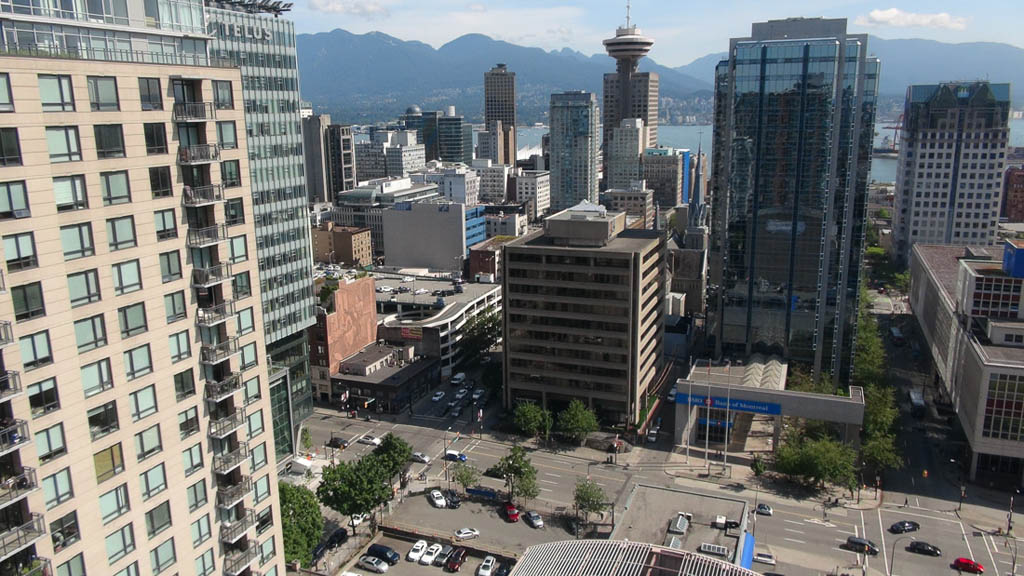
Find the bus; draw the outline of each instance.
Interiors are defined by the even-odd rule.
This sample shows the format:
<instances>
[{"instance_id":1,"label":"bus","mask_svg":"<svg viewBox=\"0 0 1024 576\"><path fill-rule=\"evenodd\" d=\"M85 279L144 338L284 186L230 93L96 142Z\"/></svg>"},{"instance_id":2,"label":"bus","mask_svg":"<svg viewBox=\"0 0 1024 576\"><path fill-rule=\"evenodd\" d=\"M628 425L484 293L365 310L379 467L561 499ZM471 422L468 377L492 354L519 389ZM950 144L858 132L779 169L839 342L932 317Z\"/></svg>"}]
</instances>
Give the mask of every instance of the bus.
<instances>
[{"instance_id":1,"label":"bus","mask_svg":"<svg viewBox=\"0 0 1024 576\"><path fill-rule=\"evenodd\" d=\"M893 342L896 346L903 346L905 342L905 339L901 331L898 327L891 327L890 331Z\"/></svg>"},{"instance_id":2,"label":"bus","mask_svg":"<svg viewBox=\"0 0 1024 576\"><path fill-rule=\"evenodd\" d=\"M910 401L912 415L918 418L923 417L926 411L926 407L923 396L922 390L918 388L913 388L908 391L908 397Z\"/></svg>"}]
</instances>

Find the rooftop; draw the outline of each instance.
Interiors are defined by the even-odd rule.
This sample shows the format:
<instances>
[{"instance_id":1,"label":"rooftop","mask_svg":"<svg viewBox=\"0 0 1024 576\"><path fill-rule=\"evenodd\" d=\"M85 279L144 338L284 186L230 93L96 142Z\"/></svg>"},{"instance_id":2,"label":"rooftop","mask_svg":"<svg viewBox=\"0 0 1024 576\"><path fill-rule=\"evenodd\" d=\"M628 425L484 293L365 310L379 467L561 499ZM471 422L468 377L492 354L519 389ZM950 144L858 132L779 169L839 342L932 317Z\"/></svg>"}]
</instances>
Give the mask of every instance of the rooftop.
<instances>
[{"instance_id":1,"label":"rooftop","mask_svg":"<svg viewBox=\"0 0 1024 576\"><path fill-rule=\"evenodd\" d=\"M547 576L553 574L568 576L755 576L756 572L738 567L722 560L699 554L643 543L620 540L570 540L540 544L528 547L512 571L512 576Z\"/></svg>"},{"instance_id":2,"label":"rooftop","mask_svg":"<svg viewBox=\"0 0 1024 576\"><path fill-rule=\"evenodd\" d=\"M493 293L500 293L500 285L479 283L463 283L463 293L455 293L452 281L410 276L384 275L377 273L374 278L377 290L390 286L391 291L376 291L378 319L390 327L430 327L447 322L461 315L467 307L473 306L477 301ZM451 292L448 296L434 295L438 291ZM402 308L404 318L400 318L397 311L399 304ZM408 287L408 292L398 293L394 290ZM403 278L412 278L411 282L402 282ZM427 291L420 294L415 293L421 290Z\"/></svg>"},{"instance_id":3,"label":"rooftop","mask_svg":"<svg viewBox=\"0 0 1024 576\"><path fill-rule=\"evenodd\" d=\"M358 369L362 369L375 363L402 350L403 346L391 346L374 343L369 345L359 352L341 363L342 370L331 375L331 379L339 379L349 383L385 385L399 387L407 380L430 368L437 359L414 357L411 361L403 362L396 362L383 366L367 375L345 372L345 365Z\"/></svg>"},{"instance_id":4,"label":"rooftop","mask_svg":"<svg viewBox=\"0 0 1024 576\"><path fill-rule=\"evenodd\" d=\"M722 362L712 362L702 359L696 361L687 379L693 382L708 382L712 384L740 386L773 390L784 390L788 368L787 362L775 356L766 357L760 354L754 354L745 360L733 360Z\"/></svg>"},{"instance_id":5,"label":"rooftop","mask_svg":"<svg viewBox=\"0 0 1024 576\"><path fill-rule=\"evenodd\" d=\"M518 238L514 236L500 235L499 236L495 236L484 241L476 244L470 247L470 251L495 251L500 250L501 247Z\"/></svg>"},{"instance_id":6,"label":"rooftop","mask_svg":"<svg viewBox=\"0 0 1024 576\"><path fill-rule=\"evenodd\" d=\"M960 264L960 260L964 259L969 254L975 257L985 259L980 263L984 264L986 259L1001 263L1002 255L1000 248L985 246L974 246L970 247L947 245L914 244L913 250L918 253L923 264L939 285L948 301L951 303L957 300L956 290Z\"/></svg>"}]
</instances>

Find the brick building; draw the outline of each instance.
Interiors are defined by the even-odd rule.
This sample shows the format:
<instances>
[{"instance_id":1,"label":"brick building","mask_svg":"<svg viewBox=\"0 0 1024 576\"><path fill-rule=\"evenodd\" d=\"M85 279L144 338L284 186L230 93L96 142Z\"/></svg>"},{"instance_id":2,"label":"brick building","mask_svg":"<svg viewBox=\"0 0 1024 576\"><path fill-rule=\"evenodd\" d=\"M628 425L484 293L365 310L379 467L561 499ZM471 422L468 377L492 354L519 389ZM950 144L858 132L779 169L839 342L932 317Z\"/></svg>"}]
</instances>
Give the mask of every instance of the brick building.
<instances>
[{"instance_id":1,"label":"brick building","mask_svg":"<svg viewBox=\"0 0 1024 576\"><path fill-rule=\"evenodd\" d=\"M308 329L310 348L310 360L315 398L320 401L340 402L345 400L343 390L332 394L330 373L337 371L344 360L356 354L376 340L377 322L375 311L374 280L368 277L357 279L342 279L330 298L321 301L318 307L316 324Z\"/></svg>"},{"instance_id":2,"label":"brick building","mask_svg":"<svg viewBox=\"0 0 1024 576\"><path fill-rule=\"evenodd\" d=\"M365 266L373 263L373 256L372 235L369 227L342 226L330 221L321 223L319 227L312 230L312 240L314 261L319 262L342 263L353 266Z\"/></svg>"},{"instance_id":3,"label":"brick building","mask_svg":"<svg viewBox=\"0 0 1024 576\"><path fill-rule=\"evenodd\" d=\"M1024 168L1010 168L1006 171L1004 183L1004 195L1005 215L1010 222L1024 222Z\"/></svg>"}]
</instances>

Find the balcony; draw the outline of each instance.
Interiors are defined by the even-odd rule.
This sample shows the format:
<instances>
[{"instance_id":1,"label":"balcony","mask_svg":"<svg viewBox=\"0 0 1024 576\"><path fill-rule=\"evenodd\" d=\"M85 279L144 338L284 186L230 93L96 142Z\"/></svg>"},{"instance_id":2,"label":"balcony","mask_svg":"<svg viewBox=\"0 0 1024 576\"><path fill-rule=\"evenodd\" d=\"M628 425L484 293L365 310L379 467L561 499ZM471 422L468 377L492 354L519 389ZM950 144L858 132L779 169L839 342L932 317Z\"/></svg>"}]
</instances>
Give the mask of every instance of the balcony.
<instances>
[{"instance_id":1,"label":"balcony","mask_svg":"<svg viewBox=\"0 0 1024 576\"><path fill-rule=\"evenodd\" d=\"M186 243L189 248L201 248L215 245L228 240L227 228L224 224L201 228L189 228L187 236Z\"/></svg>"},{"instance_id":2,"label":"balcony","mask_svg":"<svg viewBox=\"0 0 1024 576\"><path fill-rule=\"evenodd\" d=\"M199 207L224 201L224 188L222 184L211 184L202 186L185 186L183 189L183 202L186 207Z\"/></svg>"},{"instance_id":3,"label":"balcony","mask_svg":"<svg viewBox=\"0 0 1024 576\"><path fill-rule=\"evenodd\" d=\"M211 419L208 432L209 436L213 438L223 438L245 424L245 412L244 408L236 408L232 414L216 419Z\"/></svg>"},{"instance_id":4,"label":"balcony","mask_svg":"<svg viewBox=\"0 0 1024 576\"><path fill-rule=\"evenodd\" d=\"M196 320L197 324L201 326L211 328L224 322L231 318L235 313L235 306L233 301L229 300L216 304L198 308Z\"/></svg>"},{"instance_id":5,"label":"balcony","mask_svg":"<svg viewBox=\"0 0 1024 576\"><path fill-rule=\"evenodd\" d=\"M10 452L24 444L28 443L30 439L27 422L15 419L6 427L0 430L0 456Z\"/></svg>"},{"instance_id":6,"label":"balcony","mask_svg":"<svg viewBox=\"0 0 1024 576\"><path fill-rule=\"evenodd\" d=\"M220 147L215 144L198 144L194 145L179 146L178 153L178 162L182 165L195 165L212 163L220 160Z\"/></svg>"},{"instance_id":7,"label":"balcony","mask_svg":"<svg viewBox=\"0 0 1024 576\"><path fill-rule=\"evenodd\" d=\"M230 396L242 387L241 380L241 374L238 372L232 372L222 380L217 382L207 382L205 386L205 395L207 399L214 402L218 402Z\"/></svg>"},{"instance_id":8,"label":"balcony","mask_svg":"<svg viewBox=\"0 0 1024 576\"><path fill-rule=\"evenodd\" d=\"M232 278L231 264L226 262L206 268L194 268L192 276L192 288L207 288L229 280Z\"/></svg>"},{"instance_id":9,"label":"balcony","mask_svg":"<svg viewBox=\"0 0 1024 576\"><path fill-rule=\"evenodd\" d=\"M237 541L246 534L246 532L255 526L256 522L255 511L246 509L243 513L241 518L231 521L223 521L222 524L220 536L222 542L229 544L233 543Z\"/></svg>"},{"instance_id":10,"label":"balcony","mask_svg":"<svg viewBox=\"0 0 1024 576\"><path fill-rule=\"evenodd\" d=\"M19 395L23 392L20 381L20 376L19 372L9 370L4 372L0 372L0 401L5 401Z\"/></svg>"},{"instance_id":11,"label":"balcony","mask_svg":"<svg viewBox=\"0 0 1024 576\"><path fill-rule=\"evenodd\" d=\"M6 320L0 320L0 348L10 345L14 342L13 332L11 322Z\"/></svg>"},{"instance_id":12,"label":"balcony","mask_svg":"<svg viewBox=\"0 0 1024 576\"><path fill-rule=\"evenodd\" d=\"M50 576L52 573L50 559L35 557L37 558L32 559L28 565L22 567L18 573L18 576Z\"/></svg>"},{"instance_id":13,"label":"balcony","mask_svg":"<svg viewBox=\"0 0 1024 576\"><path fill-rule=\"evenodd\" d=\"M46 530L43 515L32 513L30 520L18 526L0 532L0 561L5 560L45 536ZM256 519L253 515L253 524Z\"/></svg>"},{"instance_id":14,"label":"balcony","mask_svg":"<svg viewBox=\"0 0 1024 576\"><path fill-rule=\"evenodd\" d=\"M219 363L239 353L238 340L236 337L229 340L215 344L203 344L200 349L200 361L205 364L214 365Z\"/></svg>"},{"instance_id":15,"label":"balcony","mask_svg":"<svg viewBox=\"0 0 1024 576\"><path fill-rule=\"evenodd\" d=\"M190 121L202 121L216 119L216 111L212 102L180 102L173 105L173 117L175 122Z\"/></svg>"},{"instance_id":16,"label":"balcony","mask_svg":"<svg viewBox=\"0 0 1024 576\"><path fill-rule=\"evenodd\" d=\"M235 449L223 454L214 455L213 460L213 469L215 473L222 474L227 474L236 468L243 462L247 460L249 456L247 443L243 442Z\"/></svg>"},{"instance_id":17,"label":"balcony","mask_svg":"<svg viewBox=\"0 0 1024 576\"><path fill-rule=\"evenodd\" d=\"M0 509L12 503L19 501L29 494L39 489L34 469L25 467L19 475L3 479L0 483Z\"/></svg>"},{"instance_id":18,"label":"balcony","mask_svg":"<svg viewBox=\"0 0 1024 576\"><path fill-rule=\"evenodd\" d=\"M251 565L253 561L260 557L260 549L254 542L245 550L237 551L226 554L224 560L224 574L227 576L238 576L247 568Z\"/></svg>"},{"instance_id":19,"label":"balcony","mask_svg":"<svg viewBox=\"0 0 1024 576\"><path fill-rule=\"evenodd\" d=\"M253 487L251 479L247 476L243 476L241 482L234 485L218 487L216 496L217 506L223 508L230 508L237 504L247 496L251 492Z\"/></svg>"}]
</instances>

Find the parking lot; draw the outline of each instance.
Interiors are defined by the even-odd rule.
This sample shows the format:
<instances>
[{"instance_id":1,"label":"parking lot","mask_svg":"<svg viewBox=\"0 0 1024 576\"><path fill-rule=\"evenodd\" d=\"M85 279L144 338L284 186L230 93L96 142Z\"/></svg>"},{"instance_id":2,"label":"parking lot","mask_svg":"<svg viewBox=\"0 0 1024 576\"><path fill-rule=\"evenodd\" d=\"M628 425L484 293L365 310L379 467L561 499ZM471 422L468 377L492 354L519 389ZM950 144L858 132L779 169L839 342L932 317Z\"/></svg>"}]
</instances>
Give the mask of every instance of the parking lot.
<instances>
[{"instance_id":1,"label":"parking lot","mask_svg":"<svg viewBox=\"0 0 1024 576\"><path fill-rule=\"evenodd\" d=\"M408 560L406 556L414 542L391 536L385 536L379 539L376 543L390 547L402 556L402 561L388 568L387 576L416 576L439 575L447 572L440 566L427 566ZM459 573L475 575L480 565L483 561L484 556L480 554L469 554ZM359 574L365 574L369 572L355 565L349 570ZM428 544L435 543L427 539ZM447 542L441 541L442 546Z\"/></svg>"}]
</instances>

